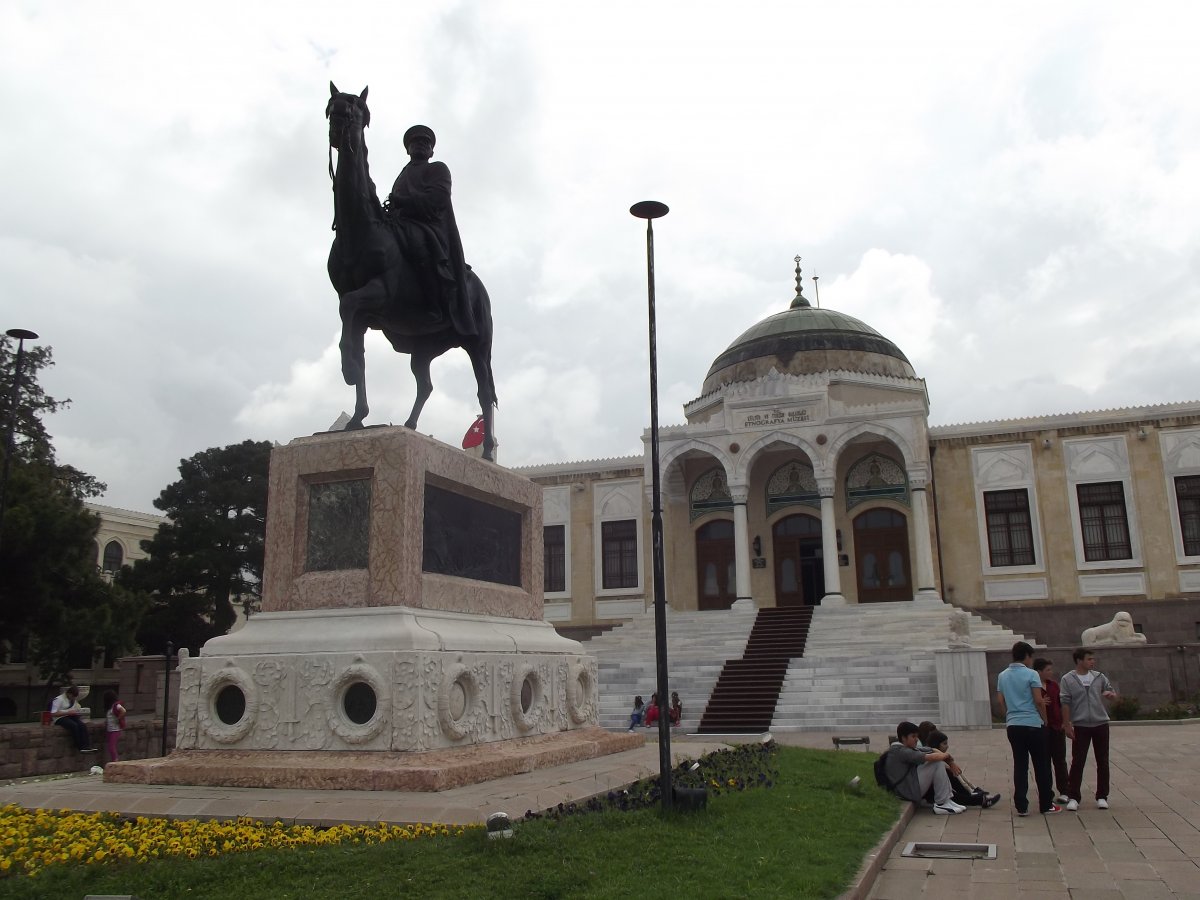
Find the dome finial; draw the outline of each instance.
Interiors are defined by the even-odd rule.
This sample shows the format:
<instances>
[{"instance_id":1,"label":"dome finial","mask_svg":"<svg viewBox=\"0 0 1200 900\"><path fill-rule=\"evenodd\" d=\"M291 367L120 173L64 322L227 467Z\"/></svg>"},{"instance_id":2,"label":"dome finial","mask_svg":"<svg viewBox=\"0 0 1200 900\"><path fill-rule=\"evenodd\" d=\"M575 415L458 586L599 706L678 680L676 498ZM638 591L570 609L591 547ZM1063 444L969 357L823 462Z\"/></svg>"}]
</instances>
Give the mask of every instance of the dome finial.
<instances>
[{"instance_id":1,"label":"dome finial","mask_svg":"<svg viewBox=\"0 0 1200 900\"><path fill-rule=\"evenodd\" d=\"M794 258L796 265L795 271L796 287L796 294L790 305L791 309L804 308L811 308L811 303L802 295L802 280L800 263L802 258L798 255Z\"/></svg>"}]
</instances>

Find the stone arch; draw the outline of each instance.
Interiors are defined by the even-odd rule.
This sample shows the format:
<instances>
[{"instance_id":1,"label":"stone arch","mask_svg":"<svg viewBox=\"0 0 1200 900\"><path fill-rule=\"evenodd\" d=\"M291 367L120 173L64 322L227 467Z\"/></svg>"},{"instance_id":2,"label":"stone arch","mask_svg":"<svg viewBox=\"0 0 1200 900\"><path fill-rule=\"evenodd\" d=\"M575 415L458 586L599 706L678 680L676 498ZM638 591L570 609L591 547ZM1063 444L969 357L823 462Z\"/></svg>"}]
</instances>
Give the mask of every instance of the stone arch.
<instances>
[{"instance_id":1,"label":"stone arch","mask_svg":"<svg viewBox=\"0 0 1200 900\"><path fill-rule=\"evenodd\" d=\"M836 472L843 453L848 445L856 438L864 436L872 436L889 442L895 446L901 455L906 472L911 472L913 467L926 461L918 458L908 439L897 430L883 423L877 422L863 422L848 428L831 441L827 455L830 473Z\"/></svg>"},{"instance_id":2,"label":"stone arch","mask_svg":"<svg viewBox=\"0 0 1200 900\"><path fill-rule=\"evenodd\" d=\"M724 469L728 477L733 478L735 467L727 452L715 444L693 438L688 440L672 444L660 457L660 465L664 475L673 464L690 451L696 451L714 457Z\"/></svg>"},{"instance_id":3,"label":"stone arch","mask_svg":"<svg viewBox=\"0 0 1200 900\"><path fill-rule=\"evenodd\" d=\"M736 483L742 484L747 483L754 462L764 449L775 443L786 444L801 450L813 464L815 471L825 457L818 452L818 448L800 436L785 431L776 431L760 437L742 451L736 464L731 478Z\"/></svg>"}]
</instances>

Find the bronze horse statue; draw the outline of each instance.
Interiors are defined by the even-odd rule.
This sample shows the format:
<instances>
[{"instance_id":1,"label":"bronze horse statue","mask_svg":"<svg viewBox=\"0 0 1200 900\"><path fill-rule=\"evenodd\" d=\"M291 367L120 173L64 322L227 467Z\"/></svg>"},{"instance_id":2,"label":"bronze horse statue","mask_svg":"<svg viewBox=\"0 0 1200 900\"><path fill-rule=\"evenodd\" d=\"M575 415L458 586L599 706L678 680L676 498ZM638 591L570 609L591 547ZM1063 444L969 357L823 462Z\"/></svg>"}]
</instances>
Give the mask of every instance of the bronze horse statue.
<instances>
[{"instance_id":1,"label":"bronze horse statue","mask_svg":"<svg viewBox=\"0 0 1200 900\"><path fill-rule=\"evenodd\" d=\"M437 289L412 261L412 249L404 247L399 232L390 222L370 176L364 132L370 121L366 89L359 95L339 92L332 82L326 113L329 123L330 155L337 150L336 169L330 159L330 175L333 183L335 235L328 260L328 275L338 293L342 330L340 344L343 377L356 391L354 414L345 429L360 429L369 411L366 392L364 339L367 328L379 329L397 352L408 353L417 388L415 403L404 426L415 429L424 404L432 392L430 362L453 347L463 347L472 363L485 430L483 459L494 460L493 410L497 402L491 366L492 322L489 295L479 278L467 267L465 273L466 315L453 317L437 297ZM468 334L460 326L465 319L474 331Z\"/></svg>"}]
</instances>

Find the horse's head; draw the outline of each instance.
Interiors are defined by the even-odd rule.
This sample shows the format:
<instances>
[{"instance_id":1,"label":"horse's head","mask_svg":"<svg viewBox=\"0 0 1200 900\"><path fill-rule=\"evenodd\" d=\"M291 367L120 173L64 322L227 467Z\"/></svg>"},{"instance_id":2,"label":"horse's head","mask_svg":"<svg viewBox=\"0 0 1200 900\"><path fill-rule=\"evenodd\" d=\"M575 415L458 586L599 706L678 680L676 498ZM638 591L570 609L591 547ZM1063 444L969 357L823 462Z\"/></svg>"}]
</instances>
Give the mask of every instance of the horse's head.
<instances>
[{"instance_id":1,"label":"horse's head","mask_svg":"<svg viewBox=\"0 0 1200 900\"><path fill-rule=\"evenodd\" d=\"M360 138L363 130L370 122L370 113L366 102L368 89L364 88L360 95L339 92L331 80L330 85L331 96L326 106L326 115L329 122L329 140L331 148L338 149L345 147L348 140L353 142Z\"/></svg>"}]
</instances>

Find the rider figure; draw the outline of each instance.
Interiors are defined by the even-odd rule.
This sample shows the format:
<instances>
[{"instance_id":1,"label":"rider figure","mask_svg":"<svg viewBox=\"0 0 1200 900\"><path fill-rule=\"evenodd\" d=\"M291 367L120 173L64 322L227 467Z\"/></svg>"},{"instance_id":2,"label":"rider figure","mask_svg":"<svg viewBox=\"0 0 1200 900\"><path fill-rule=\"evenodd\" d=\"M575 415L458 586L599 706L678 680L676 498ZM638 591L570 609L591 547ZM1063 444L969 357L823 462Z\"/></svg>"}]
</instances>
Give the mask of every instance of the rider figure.
<instances>
[{"instance_id":1,"label":"rider figure","mask_svg":"<svg viewBox=\"0 0 1200 900\"><path fill-rule=\"evenodd\" d=\"M430 162L436 138L432 129L422 125L414 125L404 133L403 142L410 159L397 178L388 199L388 217L410 262L418 269L427 294L424 312L432 320L448 317L459 334L476 334L477 329L467 303L466 288L466 265L451 201L451 176L447 166L440 162Z\"/></svg>"}]
</instances>

